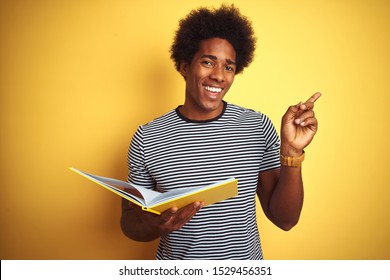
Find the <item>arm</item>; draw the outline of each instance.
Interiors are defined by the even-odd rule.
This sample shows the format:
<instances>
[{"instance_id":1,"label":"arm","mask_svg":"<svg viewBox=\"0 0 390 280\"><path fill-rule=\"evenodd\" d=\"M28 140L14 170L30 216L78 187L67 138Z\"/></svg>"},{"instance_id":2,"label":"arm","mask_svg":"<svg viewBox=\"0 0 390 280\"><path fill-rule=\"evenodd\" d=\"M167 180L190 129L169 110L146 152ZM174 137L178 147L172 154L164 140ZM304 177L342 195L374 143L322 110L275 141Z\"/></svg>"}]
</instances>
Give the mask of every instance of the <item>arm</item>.
<instances>
[{"instance_id":1,"label":"arm","mask_svg":"<svg viewBox=\"0 0 390 280\"><path fill-rule=\"evenodd\" d=\"M259 177L257 193L262 207L265 214L273 223L284 230L289 230L296 225L299 219L302 208L304 194L301 167L291 167L282 165L280 169L275 169L259 173ZM281 155L292 157L298 157L303 153L303 149L309 145L313 138L317 130L318 126L313 110L315 101L320 97L320 93L315 93L307 102L298 104L289 108L283 117L281 129L281 147L280 151Z\"/></svg>"},{"instance_id":2,"label":"arm","mask_svg":"<svg viewBox=\"0 0 390 280\"><path fill-rule=\"evenodd\" d=\"M296 225L299 219L303 203L303 199L304 193L300 167L289 167L281 166L281 169L275 169L259 173L259 179L257 193L263 210L268 219L283 230L289 230Z\"/></svg>"},{"instance_id":3,"label":"arm","mask_svg":"<svg viewBox=\"0 0 390 280\"><path fill-rule=\"evenodd\" d=\"M124 199L122 199L122 211L120 223L123 233L128 237L136 241L151 241L180 228L195 215L202 205L201 203L196 202L180 209L172 208L159 215L143 211L139 206L135 205ZM143 134L143 128L140 126L133 138L128 152L129 180L138 183L144 186L153 186L154 182L144 165Z\"/></svg>"},{"instance_id":4,"label":"arm","mask_svg":"<svg viewBox=\"0 0 390 280\"><path fill-rule=\"evenodd\" d=\"M122 198L122 213L120 222L123 233L132 240L146 242L151 241L171 232L179 229L193 217L202 206L202 203L196 202L184 207L180 209L172 208L159 215L158 215L144 211L138 206Z\"/></svg>"}]
</instances>

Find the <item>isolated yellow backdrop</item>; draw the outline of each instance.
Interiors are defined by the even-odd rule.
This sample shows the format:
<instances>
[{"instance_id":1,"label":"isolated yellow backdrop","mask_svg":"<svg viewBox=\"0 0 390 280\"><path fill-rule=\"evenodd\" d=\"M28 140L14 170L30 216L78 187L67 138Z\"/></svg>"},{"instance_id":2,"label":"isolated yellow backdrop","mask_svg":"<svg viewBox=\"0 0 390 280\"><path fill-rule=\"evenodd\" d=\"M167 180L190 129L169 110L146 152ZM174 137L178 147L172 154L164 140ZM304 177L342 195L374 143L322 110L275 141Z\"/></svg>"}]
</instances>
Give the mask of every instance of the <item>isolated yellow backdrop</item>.
<instances>
[{"instance_id":1,"label":"isolated yellow backdrop","mask_svg":"<svg viewBox=\"0 0 390 280\"><path fill-rule=\"evenodd\" d=\"M0 157L0 259L152 259L157 243L137 243L124 238L119 227L120 201L118 197L67 170L71 166L96 174L125 179L127 174L126 159L128 145L136 127L183 103L183 80L175 71L168 52L177 22L193 8L201 6L218 6L222 1L96 1L2 0L0 4ZM300 223L288 233L280 230L267 221L259 208L258 217L265 257L269 259L390 259L389 186L387 166L390 157L387 132L389 125L390 6L388 1L373 0L339 1L235 1L237 5L253 22L258 40L255 62L239 76L225 100L264 112L280 127L280 118L289 105L305 100L316 91L324 93L316 104L316 113L319 120L319 131L313 143L306 149L307 157L304 163L305 201Z\"/></svg>"}]
</instances>

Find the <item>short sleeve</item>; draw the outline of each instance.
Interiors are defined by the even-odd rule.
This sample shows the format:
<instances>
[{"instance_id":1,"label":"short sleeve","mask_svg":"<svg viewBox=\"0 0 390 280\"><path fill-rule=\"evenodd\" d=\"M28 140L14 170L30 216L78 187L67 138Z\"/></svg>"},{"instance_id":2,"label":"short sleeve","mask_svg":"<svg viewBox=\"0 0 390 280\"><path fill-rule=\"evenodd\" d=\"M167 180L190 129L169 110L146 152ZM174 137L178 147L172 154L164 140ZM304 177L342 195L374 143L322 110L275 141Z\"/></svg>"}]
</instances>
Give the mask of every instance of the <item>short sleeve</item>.
<instances>
[{"instance_id":1,"label":"short sleeve","mask_svg":"<svg viewBox=\"0 0 390 280\"><path fill-rule=\"evenodd\" d=\"M262 115L262 123L265 142L265 150L262 162L260 168L260 172L273 169L280 167L280 140L275 128L271 121L266 115Z\"/></svg>"},{"instance_id":2,"label":"short sleeve","mask_svg":"<svg viewBox=\"0 0 390 280\"><path fill-rule=\"evenodd\" d=\"M145 158L143 136L143 128L141 125L137 130L132 139L129 147L127 161L128 159L128 181L137 185L143 186L143 187L151 189L155 189L155 183L148 170L145 163Z\"/></svg>"}]
</instances>

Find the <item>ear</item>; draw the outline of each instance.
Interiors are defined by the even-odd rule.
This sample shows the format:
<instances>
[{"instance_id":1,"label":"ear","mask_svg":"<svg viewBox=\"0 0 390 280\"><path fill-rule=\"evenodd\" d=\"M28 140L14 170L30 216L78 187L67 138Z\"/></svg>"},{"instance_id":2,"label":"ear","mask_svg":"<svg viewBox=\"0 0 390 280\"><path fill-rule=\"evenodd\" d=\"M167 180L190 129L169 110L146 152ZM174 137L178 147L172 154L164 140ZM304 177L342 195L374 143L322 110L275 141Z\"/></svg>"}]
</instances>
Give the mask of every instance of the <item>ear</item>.
<instances>
[{"instance_id":1,"label":"ear","mask_svg":"<svg viewBox=\"0 0 390 280\"><path fill-rule=\"evenodd\" d=\"M179 70L180 74L185 78L183 79L186 79L188 68L189 66L187 62L185 61L181 61L179 66Z\"/></svg>"}]
</instances>

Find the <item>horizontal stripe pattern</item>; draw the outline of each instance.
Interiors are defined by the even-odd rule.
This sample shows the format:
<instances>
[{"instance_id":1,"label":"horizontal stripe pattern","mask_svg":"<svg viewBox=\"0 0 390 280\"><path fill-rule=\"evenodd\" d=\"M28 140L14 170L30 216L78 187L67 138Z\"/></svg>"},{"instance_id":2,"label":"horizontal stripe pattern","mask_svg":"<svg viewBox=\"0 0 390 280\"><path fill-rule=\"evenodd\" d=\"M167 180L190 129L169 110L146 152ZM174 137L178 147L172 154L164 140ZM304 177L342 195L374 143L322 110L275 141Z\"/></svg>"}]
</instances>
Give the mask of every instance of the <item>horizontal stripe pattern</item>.
<instances>
[{"instance_id":1,"label":"horizontal stripe pattern","mask_svg":"<svg viewBox=\"0 0 390 280\"><path fill-rule=\"evenodd\" d=\"M199 122L191 122L180 116L179 109L173 110L145 125L139 127L132 140L128 154L129 170L129 181L149 188L153 188L163 192L183 187L203 186L232 177L239 180L238 196L203 208L181 229L161 237L156 259L263 259L256 220L255 197L259 172L279 167L279 139L272 123L264 114L225 102L224 112L220 117L211 121Z\"/></svg>"}]
</instances>

